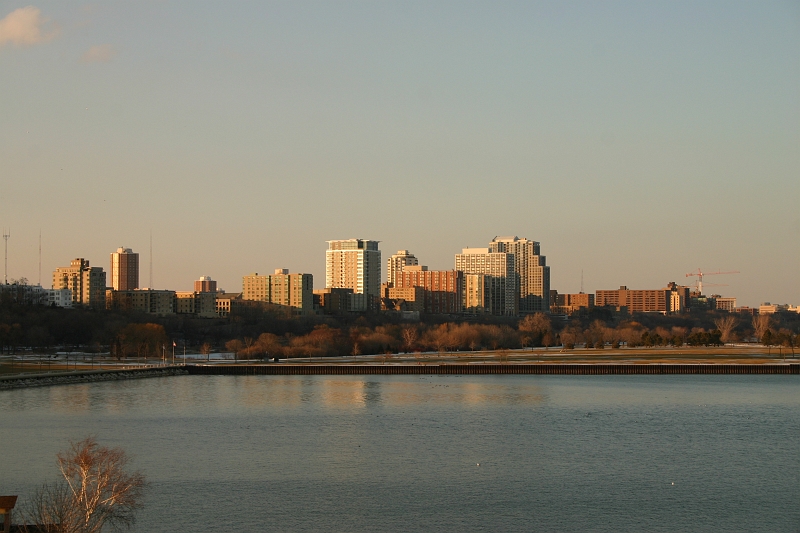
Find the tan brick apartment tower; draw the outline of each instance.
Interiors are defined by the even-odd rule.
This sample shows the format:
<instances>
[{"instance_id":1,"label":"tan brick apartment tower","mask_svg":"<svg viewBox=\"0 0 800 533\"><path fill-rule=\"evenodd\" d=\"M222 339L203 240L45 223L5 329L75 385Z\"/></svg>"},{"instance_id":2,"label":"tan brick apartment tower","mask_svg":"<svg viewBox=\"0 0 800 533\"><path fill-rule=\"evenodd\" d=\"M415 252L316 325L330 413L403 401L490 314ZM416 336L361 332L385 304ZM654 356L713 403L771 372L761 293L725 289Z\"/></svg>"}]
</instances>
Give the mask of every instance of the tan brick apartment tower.
<instances>
[{"instance_id":1,"label":"tan brick apartment tower","mask_svg":"<svg viewBox=\"0 0 800 533\"><path fill-rule=\"evenodd\" d=\"M111 254L110 270L111 284L111 288L116 291L127 291L134 290L139 288L139 254L132 251L132 249L120 247L117 251Z\"/></svg>"},{"instance_id":2,"label":"tan brick apartment tower","mask_svg":"<svg viewBox=\"0 0 800 533\"><path fill-rule=\"evenodd\" d=\"M201 276L198 280L194 281L194 292L201 293L216 293L217 289L217 282L213 280L208 276Z\"/></svg>"},{"instance_id":3,"label":"tan brick apartment tower","mask_svg":"<svg viewBox=\"0 0 800 533\"><path fill-rule=\"evenodd\" d=\"M99 309L105 309L106 281L106 274L101 267L90 267L89 261L82 258L73 259L69 267L58 267L53 274L53 289L69 289L72 294L73 305L82 305Z\"/></svg>"},{"instance_id":4,"label":"tan brick apartment tower","mask_svg":"<svg viewBox=\"0 0 800 533\"><path fill-rule=\"evenodd\" d=\"M355 294L364 294L377 302L380 297L381 275L381 253L378 247L379 241L356 239L326 241L330 247L326 252L326 288L351 288Z\"/></svg>"},{"instance_id":5,"label":"tan brick apartment tower","mask_svg":"<svg viewBox=\"0 0 800 533\"><path fill-rule=\"evenodd\" d=\"M254 273L243 277L243 285L242 300L259 301L281 306L293 308L296 313L301 314L310 313L313 308L313 278L312 274L298 273L290 274L287 269L276 269L273 275L261 275Z\"/></svg>"}]
</instances>

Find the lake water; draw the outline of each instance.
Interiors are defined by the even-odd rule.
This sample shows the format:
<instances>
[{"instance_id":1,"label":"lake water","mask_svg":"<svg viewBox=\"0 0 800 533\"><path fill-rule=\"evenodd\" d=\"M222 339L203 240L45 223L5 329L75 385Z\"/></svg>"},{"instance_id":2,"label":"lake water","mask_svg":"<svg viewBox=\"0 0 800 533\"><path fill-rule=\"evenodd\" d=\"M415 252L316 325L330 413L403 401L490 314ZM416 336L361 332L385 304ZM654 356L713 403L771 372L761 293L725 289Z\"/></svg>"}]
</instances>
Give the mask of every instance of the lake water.
<instances>
[{"instance_id":1,"label":"lake water","mask_svg":"<svg viewBox=\"0 0 800 533\"><path fill-rule=\"evenodd\" d=\"M800 379L794 376L294 376L183 376L0 392L0 494L26 494L40 482L56 479L55 454L73 441L94 433L102 444L125 447L151 482L135 531L321 531L344 532L420 531L595 531L599 532L684 531L800 532Z\"/></svg>"}]
</instances>

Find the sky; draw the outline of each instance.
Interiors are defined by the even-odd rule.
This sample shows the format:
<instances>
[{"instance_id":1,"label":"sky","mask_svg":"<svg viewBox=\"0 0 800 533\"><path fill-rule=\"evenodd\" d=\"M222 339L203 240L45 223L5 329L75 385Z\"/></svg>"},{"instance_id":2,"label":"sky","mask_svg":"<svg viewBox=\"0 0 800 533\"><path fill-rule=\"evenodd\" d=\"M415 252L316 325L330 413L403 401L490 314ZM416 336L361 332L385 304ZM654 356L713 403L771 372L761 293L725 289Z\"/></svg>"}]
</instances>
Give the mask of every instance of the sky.
<instances>
[{"instance_id":1,"label":"sky","mask_svg":"<svg viewBox=\"0 0 800 533\"><path fill-rule=\"evenodd\" d=\"M800 302L800 3L795 1L417 2L245 2L152 1L92 3L0 1L0 224L8 234L8 277L39 281L39 237L41 233L41 283L49 288L53 269L81 256L108 270L110 253L125 246L140 254L140 286L149 286L150 240L152 236L153 289L191 290L193 280L208 274L229 292L241 291L241 276L281 268L314 274L315 289L324 287L326 240L355 238L379 240L384 259L406 248L432 269L453 269L455 254L465 247L485 247L494 236L515 235L538 241L551 269L551 288L568 293L599 289L664 287L670 280L689 285L693 270L740 272L704 278L705 292L737 297L739 305Z\"/></svg>"}]
</instances>

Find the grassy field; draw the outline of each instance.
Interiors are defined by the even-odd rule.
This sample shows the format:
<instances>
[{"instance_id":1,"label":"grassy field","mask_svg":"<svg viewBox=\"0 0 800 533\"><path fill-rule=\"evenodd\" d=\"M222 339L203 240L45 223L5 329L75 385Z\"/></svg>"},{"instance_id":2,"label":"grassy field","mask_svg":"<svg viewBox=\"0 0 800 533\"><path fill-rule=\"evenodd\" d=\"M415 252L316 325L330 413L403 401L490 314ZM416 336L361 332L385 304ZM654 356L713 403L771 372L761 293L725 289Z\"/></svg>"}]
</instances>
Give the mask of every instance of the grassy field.
<instances>
[{"instance_id":1,"label":"grassy field","mask_svg":"<svg viewBox=\"0 0 800 533\"><path fill-rule=\"evenodd\" d=\"M287 362L294 364L358 364L391 363L395 364L446 363L514 363L518 364L557 363L606 364L610 363L643 364L770 364L786 362L800 363L800 351L794 357L791 350L775 348L769 350L762 346L725 346L721 347L709 347L592 349L581 348L566 350L560 348L463 352L426 353L336 357L332 358L292 359ZM93 362L89 357L77 361L51 360L47 358L38 359L34 356L28 356L23 360L15 359L13 366L7 357L0 361L0 376L20 373L59 372L82 370L118 369L122 366L118 361L96 357ZM231 359L211 360L215 363L234 364ZM255 361L243 361L238 364L249 364L260 363ZM148 363L158 364L161 360L153 360Z\"/></svg>"}]
</instances>

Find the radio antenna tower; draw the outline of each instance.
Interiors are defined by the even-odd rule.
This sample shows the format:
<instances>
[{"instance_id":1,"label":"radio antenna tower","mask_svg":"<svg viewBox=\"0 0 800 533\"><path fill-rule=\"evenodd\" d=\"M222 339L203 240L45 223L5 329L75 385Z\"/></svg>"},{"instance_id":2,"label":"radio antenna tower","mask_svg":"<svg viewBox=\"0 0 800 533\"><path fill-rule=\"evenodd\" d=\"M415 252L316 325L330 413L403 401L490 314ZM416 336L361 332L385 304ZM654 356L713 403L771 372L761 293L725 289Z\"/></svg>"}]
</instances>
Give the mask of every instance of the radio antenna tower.
<instances>
[{"instance_id":1,"label":"radio antenna tower","mask_svg":"<svg viewBox=\"0 0 800 533\"><path fill-rule=\"evenodd\" d=\"M41 238L41 229L40 227L39 238L39 261L38 284L41 288L41 259L42 255Z\"/></svg>"},{"instance_id":2,"label":"radio antenna tower","mask_svg":"<svg viewBox=\"0 0 800 533\"><path fill-rule=\"evenodd\" d=\"M149 267L149 287L152 291L153 287L153 267L152 244L152 229L150 234Z\"/></svg>"},{"instance_id":3,"label":"radio antenna tower","mask_svg":"<svg viewBox=\"0 0 800 533\"><path fill-rule=\"evenodd\" d=\"M584 292L584 279L583 270L582 268L581 275L581 280L580 293L583 294Z\"/></svg>"},{"instance_id":4,"label":"radio antenna tower","mask_svg":"<svg viewBox=\"0 0 800 533\"><path fill-rule=\"evenodd\" d=\"M7 271L7 264L8 256L7 252L8 248L8 240L10 237L10 228L7 233L5 229L3 231L3 238L5 242L5 250L4 273L4 284L8 284Z\"/></svg>"}]
</instances>

